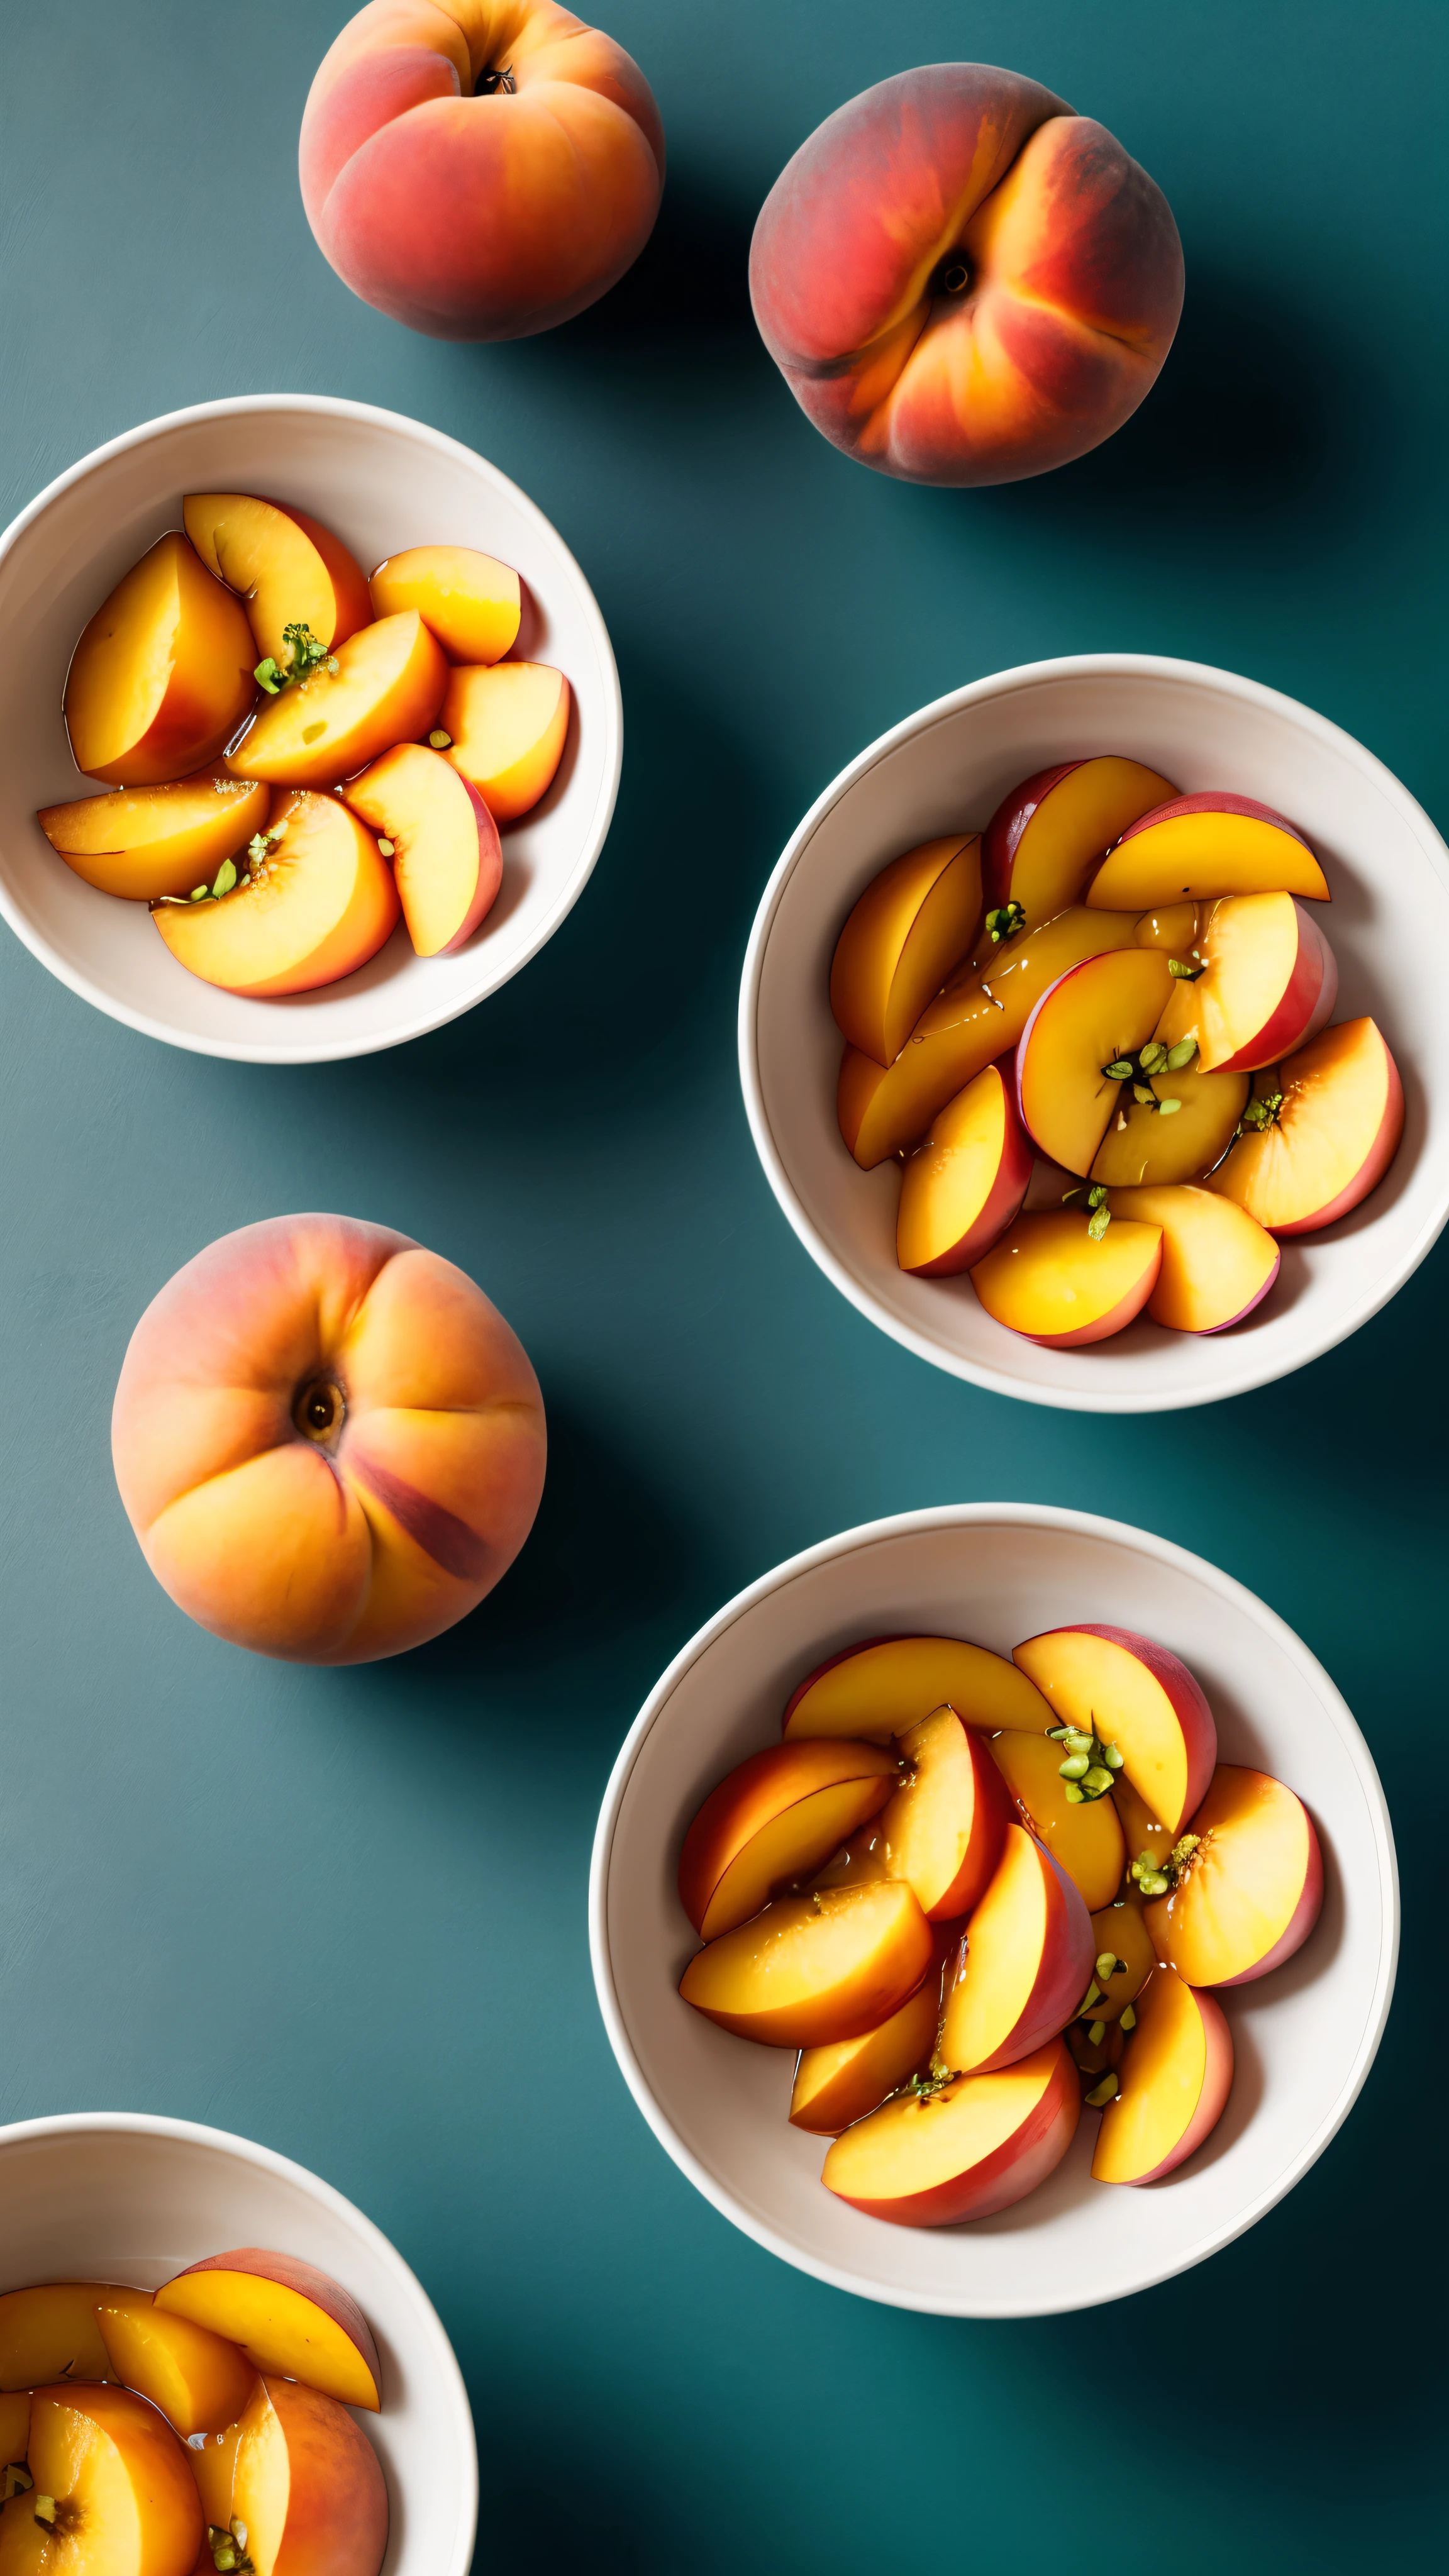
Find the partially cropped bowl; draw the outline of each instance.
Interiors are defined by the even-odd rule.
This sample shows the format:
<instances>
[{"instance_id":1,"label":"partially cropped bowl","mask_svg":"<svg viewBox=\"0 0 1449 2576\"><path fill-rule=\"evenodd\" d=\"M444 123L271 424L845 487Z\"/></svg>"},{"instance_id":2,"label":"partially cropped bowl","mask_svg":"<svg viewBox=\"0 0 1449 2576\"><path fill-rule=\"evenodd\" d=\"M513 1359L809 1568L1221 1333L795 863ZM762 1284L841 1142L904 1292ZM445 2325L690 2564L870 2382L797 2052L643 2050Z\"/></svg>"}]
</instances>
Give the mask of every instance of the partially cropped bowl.
<instances>
[{"instance_id":1,"label":"partially cropped bowl","mask_svg":"<svg viewBox=\"0 0 1449 2576\"><path fill-rule=\"evenodd\" d=\"M35 498L0 538L0 913L41 962L74 992L129 1027L189 1050L253 1063L333 1060L389 1048L450 1021L498 990L545 945L580 895L609 831L622 762L622 711L616 667L603 619L579 566L542 512L496 466L425 424L368 405L322 396L262 395L200 405L143 424L81 459ZM295 503L336 532L368 573L387 556L419 543L456 543L498 556L521 573L528 597L516 654L561 668L574 693L570 727L558 774L536 809L504 832L504 882L490 913L456 955L418 958L401 923L371 962L335 984L280 999L248 999L199 981L169 955L143 904L121 902L83 883L49 847L35 819L37 808L88 792L69 749L61 698L72 651L86 622L128 568L166 529L179 527L184 493L241 489Z\"/></svg>"},{"instance_id":2,"label":"partially cropped bowl","mask_svg":"<svg viewBox=\"0 0 1449 2576\"><path fill-rule=\"evenodd\" d=\"M906 1514L842 1533L778 1566L724 1607L681 1651L652 1692L619 1752L595 1838L590 1905L594 1977L608 2037L635 2101L665 2151L718 2212L773 2254L832 2286L903 2308L974 2317L1026 2316L1087 2307L1149 2287L1206 2259L1272 2209L1305 2173L1347 2118L1377 2051L1393 1991L1400 1919L1393 1837L1375 1766L1355 1722L1324 1669L1279 1617L1228 1576L1154 1534L1088 1515L1036 1505L977 1503ZM744 1757L778 1740L787 1696L812 1669L853 1642L895 1631L961 1635L1002 1652L1045 1627L1084 1620L1135 1629L1171 1647L1201 1682L1217 1720L1221 1757L1282 1777L1309 1805L1325 1855L1324 1910L1304 1947L1278 1971L1220 1996L1235 2041L1236 2079L1218 2128L1176 2174L1143 2189L1096 2184L1089 2174L1098 2117L1085 2110L1069 2153L1044 2186L998 2216L950 2228L910 2229L861 2214L821 2185L825 2141L788 2125L794 2052L737 2039L704 2020L676 1992L697 1940L678 1898L676 1876L683 1833L709 1790Z\"/></svg>"},{"instance_id":3,"label":"partially cropped bowl","mask_svg":"<svg viewBox=\"0 0 1449 2576\"><path fill-rule=\"evenodd\" d=\"M739 1050L746 1107L761 1163L784 1213L822 1272L875 1325L934 1365L999 1393L1086 1412L1157 1412L1235 1395L1285 1376L1344 1340L1391 1298L1423 1259L1449 1217L1449 1019L1440 988L1440 959L1449 953L1449 849L1408 791L1358 741L1302 705L1243 676L1150 655L1092 654L1027 665L974 682L910 716L860 754L824 791L789 842L762 896L747 953L740 998ZM1322 914L1341 974L1335 1020L1372 1014L1398 1063L1407 1105L1403 1140L1389 1173L1359 1208L1320 1234L1284 1243L1276 1285L1244 1322L1213 1337L1159 1329L1144 1316L1119 1335L1083 1349L1044 1349L991 1319L966 1278L928 1281L903 1274L894 1257L899 1165L859 1170L838 1133L834 1104L842 1043L827 1000L831 954L848 911L876 871L896 854L938 833L982 827L1012 784L1057 760L1118 752L1154 767L1186 792L1227 788L1262 800L1299 824L1323 858L1333 898Z\"/></svg>"},{"instance_id":4,"label":"partially cropped bowl","mask_svg":"<svg viewBox=\"0 0 1449 2576\"><path fill-rule=\"evenodd\" d=\"M477 2458L471 2415L461 2374L440 2320L413 2272L379 2229L337 2191L301 2166L245 2138L175 2119L131 2113L90 2113L40 2118L0 2128L0 2291L64 2279L95 2279L151 2289L204 2256L247 2243L298 2256L328 2272L355 2298L373 2332L381 2363L381 2412L355 2415L379 2455L388 2492L390 2532L381 2576L468 2576L477 2522Z\"/></svg>"}]
</instances>

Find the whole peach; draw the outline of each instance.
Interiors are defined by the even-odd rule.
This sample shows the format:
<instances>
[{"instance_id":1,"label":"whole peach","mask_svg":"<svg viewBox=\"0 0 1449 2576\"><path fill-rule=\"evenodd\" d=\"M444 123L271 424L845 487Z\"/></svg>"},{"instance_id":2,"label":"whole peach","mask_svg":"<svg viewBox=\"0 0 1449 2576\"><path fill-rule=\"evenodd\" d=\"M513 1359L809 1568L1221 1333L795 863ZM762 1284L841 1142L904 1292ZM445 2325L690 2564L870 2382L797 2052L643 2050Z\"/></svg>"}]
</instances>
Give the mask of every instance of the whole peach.
<instances>
[{"instance_id":1,"label":"whole peach","mask_svg":"<svg viewBox=\"0 0 1449 2576\"><path fill-rule=\"evenodd\" d=\"M479 1288L457 1267L390 1229L334 1215L304 1214L255 1223L214 1242L173 1276L134 1329L115 1395L111 1445L120 1495L153 1573L180 1607L209 1631L265 1655L318 1664L353 1663L400 1652L440 1633L473 1608L506 1571L530 1530L545 1478L545 1421L537 1380L519 1340Z\"/></svg>"},{"instance_id":2,"label":"whole peach","mask_svg":"<svg viewBox=\"0 0 1449 2576\"><path fill-rule=\"evenodd\" d=\"M990 66L946 63L900 73L846 103L805 141L775 183L756 222L749 267L758 328L801 406L826 437L860 462L907 480L951 486L995 484L1039 474L1087 452L1121 426L1150 390L1175 334L1183 297L1183 253L1163 193L1105 129L1024 76Z\"/></svg>"},{"instance_id":3,"label":"whole peach","mask_svg":"<svg viewBox=\"0 0 1449 2576\"><path fill-rule=\"evenodd\" d=\"M643 75L624 49L550 0L372 0L338 35L314 78L302 121L299 158L304 209L324 256L354 292L398 321L438 338L477 341L524 337L563 322L607 292L635 260L653 228L663 186L665 149L659 112Z\"/></svg>"}]
</instances>

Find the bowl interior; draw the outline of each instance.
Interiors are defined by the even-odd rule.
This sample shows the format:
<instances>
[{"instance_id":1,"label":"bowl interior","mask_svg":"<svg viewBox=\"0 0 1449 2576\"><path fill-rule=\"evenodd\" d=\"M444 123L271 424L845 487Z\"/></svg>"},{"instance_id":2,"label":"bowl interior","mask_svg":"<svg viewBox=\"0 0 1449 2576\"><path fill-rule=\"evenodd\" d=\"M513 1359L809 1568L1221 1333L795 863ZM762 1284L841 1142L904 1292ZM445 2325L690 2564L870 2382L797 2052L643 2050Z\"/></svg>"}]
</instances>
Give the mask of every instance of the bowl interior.
<instances>
[{"instance_id":1,"label":"bowl interior","mask_svg":"<svg viewBox=\"0 0 1449 2576\"><path fill-rule=\"evenodd\" d=\"M1048 2313L1122 2296L1185 2269L1238 2234L1291 2186L1344 2118L1372 2059L1392 1991L1398 1902L1391 1836L1374 1767L1352 1718L1320 1667L1276 1617L1229 1579L1181 1551L1119 1525L1025 1506L983 1505L909 1517L839 1539L769 1576L696 1638L661 1684L623 1751L601 1820L596 1854L595 1965L606 2021L626 2078L668 2152L727 2217L783 2258L839 2286L902 2306L978 2316ZM825 1656L868 1634L915 1630L965 1635L1002 1652L1044 1626L1085 1618L1136 1628L1172 1646L1203 1683L1218 1722L1222 1755L1284 1777L1309 1804L1323 1841L1328 1886L1321 1919L1305 1948L1276 1975L1222 1996L1237 2051L1235 2086L1219 2128L1176 2177L1142 2190L1111 2189L1089 2179L1098 2116L1085 2110L1070 2153L1046 2186L1000 2216L953 2229L914 2231L871 2219L835 2200L818 2181L825 2145L786 2123L795 2057L723 2034L679 2001L676 1984L697 1943L675 1893L682 1833L706 1793L740 1759L776 1739L789 1690Z\"/></svg>"},{"instance_id":2,"label":"bowl interior","mask_svg":"<svg viewBox=\"0 0 1449 2576\"><path fill-rule=\"evenodd\" d=\"M378 2231L338 2195L278 2157L257 2161L243 2142L178 2124L97 2120L30 2123L0 2133L0 2290L63 2278L98 2278L153 2289L187 2263L238 2244L261 2244L306 2258L328 2272L355 2296L375 2334L383 2372L383 2413L356 2416L381 2458L389 2492L390 2532L383 2576L467 2576L476 2510L476 2457L466 2395L443 2330L413 2274Z\"/></svg>"},{"instance_id":3,"label":"bowl interior","mask_svg":"<svg viewBox=\"0 0 1449 2576\"><path fill-rule=\"evenodd\" d=\"M913 719L836 781L790 847L760 908L742 997L741 1042L746 1094L757 1145L782 1206L816 1260L866 1315L924 1358L1004 1393L1086 1410L1158 1410L1222 1397L1277 1378L1341 1340L1390 1296L1428 1249L1449 1211L1449 1165L1435 1131L1449 1095L1449 1015L1441 1008L1435 959L1449 948L1449 855L1422 811L1384 768L1347 735L1290 701L1228 674L1140 657L1094 656L1078 664L1039 665L977 684ZM1106 751L1136 756L1190 792L1219 786L1255 796L1298 821L1325 858L1333 900L1319 911L1341 969L1336 1020L1372 1013L1397 1059L1408 1104L1404 1140L1390 1173L1361 1208L1321 1235L1286 1244L1275 1289L1242 1325L1213 1338L1162 1331L1144 1317L1106 1343L1074 1351L1042 1350L991 1320L967 1279L915 1281L895 1265L896 1164L860 1172L838 1134L834 1097L842 1044L828 1007L829 964L842 921L865 884L889 857L936 833L982 826L1013 783L1053 760Z\"/></svg>"},{"instance_id":4,"label":"bowl interior","mask_svg":"<svg viewBox=\"0 0 1449 2576\"><path fill-rule=\"evenodd\" d=\"M543 944L576 899L605 837L622 756L617 672L598 608L576 564L541 512L486 461L421 425L356 405L260 398L174 416L87 466L21 527L0 562L0 905L27 945L76 992L136 1028L198 1051L262 1061L315 1061L383 1048L450 1019L499 987ZM278 1000L251 1000L204 985L169 957L143 905L124 904L87 886L51 852L34 818L37 807L94 791L75 768L61 714L62 688L78 633L114 584L163 531L179 526L186 491L245 489L295 502L338 533L368 573L386 556L418 543L453 541L495 554L517 568L529 589L516 655L559 666L571 681L575 705L560 771L539 807L505 832L503 889L485 922L457 955L418 959L401 923L377 958L338 984Z\"/></svg>"}]
</instances>

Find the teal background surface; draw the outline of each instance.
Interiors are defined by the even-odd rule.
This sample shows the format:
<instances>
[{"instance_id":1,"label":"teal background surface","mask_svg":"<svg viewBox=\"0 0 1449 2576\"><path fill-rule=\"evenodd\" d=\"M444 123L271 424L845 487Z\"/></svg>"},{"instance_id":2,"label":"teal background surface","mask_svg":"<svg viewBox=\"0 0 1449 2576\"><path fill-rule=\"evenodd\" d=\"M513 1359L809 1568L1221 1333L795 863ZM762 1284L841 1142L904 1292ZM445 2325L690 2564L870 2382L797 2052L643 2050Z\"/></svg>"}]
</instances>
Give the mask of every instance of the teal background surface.
<instances>
[{"instance_id":1,"label":"teal background surface","mask_svg":"<svg viewBox=\"0 0 1449 2576\"><path fill-rule=\"evenodd\" d=\"M944 5L944 0L607 0L662 103L672 168L656 239L613 298L553 336L490 350L421 341L355 302L315 252L296 194L295 129L345 0L10 0L0 90L0 519L92 445L174 405L249 390L314 389L392 405L473 444L526 486L578 554L614 635L627 707L623 795L595 880L545 954L476 1014L407 1050L329 1069L249 1070L169 1052L97 1016L0 940L3 1773L0 1779L0 2116L130 2105L235 2127L318 2168L387 2228L436 2298L469 2377L483 2462L482 2569L879 2571L928 2555L973 2568L1329 2571L1392 2564L1427 2544L1443 2418L1439 1830L1444 1535L1441 1323L1449 1245L1356 1340L1282 1385L1199 1413L1117 1422L1013 1405L933 1373L871 1330L815 1272L768 1196L738 1100L733 1009L757 893L799 814L863 743L939 691L1021 659L1100 646L1181 654L1237 668L1306 700L1365 740L1444 823L1449 807L1443 715L1446 14L1429 0ZM930 2320L854 2302L774 2263L707 2208L652 2142L609 2058L588 1978L584 1897L593 1818L617 1743L662 1666L724 1597L795 1548L879 1512L967 1497L1043 1498L1147 1523L1224 1564L1297 1627L1348 1696L1384 1774L1406 1883L1400 1992L1380 2059L1347 2128L1286 2204L1203 2270L1114 2309L1003 2327ZM130 1327L173 1268L221 1231L315 1205L397 1224L470 1269L522 1333L543 1380L554 1448L544 1509L518 1568L471 1621L400 1663L321 1674L248 1659L188 1625L146 1573L112 1486L108 1406ZM1169 193L1187 249L1187 313L1159 389L1104 451L1044 480L976 495L912 490L848 464L805 424L752 332L744 273L752 217L781 163L824 113L893 69L963 54L1029 71L1113 128Z\"/></svg>"}]
</instances>

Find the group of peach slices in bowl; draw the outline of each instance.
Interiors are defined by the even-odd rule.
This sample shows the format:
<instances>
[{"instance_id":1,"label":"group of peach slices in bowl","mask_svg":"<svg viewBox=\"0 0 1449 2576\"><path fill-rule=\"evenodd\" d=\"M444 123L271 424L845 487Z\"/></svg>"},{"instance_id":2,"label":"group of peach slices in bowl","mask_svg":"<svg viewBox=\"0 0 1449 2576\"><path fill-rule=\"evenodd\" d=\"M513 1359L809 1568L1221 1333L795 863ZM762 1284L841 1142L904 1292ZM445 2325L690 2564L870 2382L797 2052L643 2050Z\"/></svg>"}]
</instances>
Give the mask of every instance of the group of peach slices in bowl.
<instances>
[{"instance_id":1,"label":"group of peach slices in bowl","mask_svg":"<svg viewBox=\"0 0 1449 2576\"><path fill-rule=\"evenodd\" d=\"M1371 1017L1333 1023L1339 971L1317 913L1331 893L1318 857L1294 824L1258 801L1226 791L1180 795L1166 777L1114 754L1070 760L1030 776L1003 800L983 833L946 835L903 854L875 876L850 912L834 952L829 998L847 1045L837 1090L840 1133L863 1169L900 1157L897 1260L905 1272L935 1280L966 1273L989 1315L1038 1344L1066 1348L1102 1341L1141 1314L1165 1328L1212 1334L1243 1320L1273 1287L1283 1239L1317 1232L1355 1208L1386 1172L1401 1139L1404 1109L1398 1068Z\"/></svg>"},{"instance_id":2,"label":"group of peach slices in bowl","mask_svg":"<svg viewBox=\"0 0 1449 2576\"><path fill-rule=\"evenodd\" d=\"M1071 2146L1084 2103L1101 2114L1091 2170L1097 2181L1138 2186L1169 2175L1201 2146L1223 2112L1233 2079L1232 2034L1213 1990L1255 1981L1294 1954L1317 1922L1324 1887L1320 1842L1293 1790L1254 1768L1218 1763L1215 1721L1200 1686L1176 1655L1133 1631L1089 1624L1045 1631L1003 1657L963 1639L917 1635L865 1640L812 1671L786 1703L782 1742L743 1761L708 1797L687 1831L679 1865L680 1901L704 1945L687 1963L680 1994L735 2036L799 2052L788 2118L799 2129L832 2138L821 2179L840 2199L876 2218L923 2228L990 2216L1046 2181Z\"/></svg>"},{"instance_id":3,"label":"group of peach slices in bowl","mask_svg":"<svg viewBox=\"0 0 1449 2576\"><path fill-rule=\"evenodd\" d=\"M380 2411L379 2361L371 2332L351 2296L316 2267L283 2254L246 2246L195 2263L155 2292L95 2281L61 2281L0 2295L0 2570L7 2576L334 2576L378 2576L388 2537L388 2502L381 2466L349 2408Z\"/></svg>"},{"instance_id":4,"label":"group of peach slices in bowl","mask_svg":"<svg viewBox=\"0 0 1449 2576\"><path fill-rule=\"evenodd\" d=\"M37 817L50 844L84 881L110 895L149 903L159 934L179 963L213 986L262 999L319 988L355 971L382 948L401 914L419 956L453 953L470 938L496 899L504 870L498 826L529 812L553 781L566 740L572 691L559 670L508 656L519 635L523 596L518 573L484 553L447 543L416 546L385 560L369 578L332 532L292 505L234 492L186 496L182 529L163 534L95 612L77 644L66 681L63 710L76 766L112 791L45 808Z\"/></svg>"}]
</instances>

